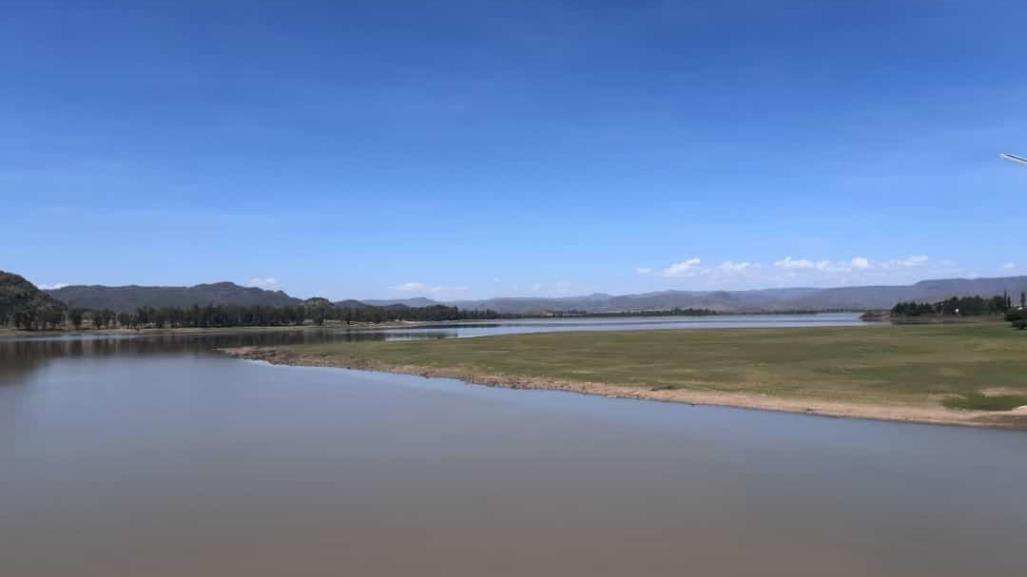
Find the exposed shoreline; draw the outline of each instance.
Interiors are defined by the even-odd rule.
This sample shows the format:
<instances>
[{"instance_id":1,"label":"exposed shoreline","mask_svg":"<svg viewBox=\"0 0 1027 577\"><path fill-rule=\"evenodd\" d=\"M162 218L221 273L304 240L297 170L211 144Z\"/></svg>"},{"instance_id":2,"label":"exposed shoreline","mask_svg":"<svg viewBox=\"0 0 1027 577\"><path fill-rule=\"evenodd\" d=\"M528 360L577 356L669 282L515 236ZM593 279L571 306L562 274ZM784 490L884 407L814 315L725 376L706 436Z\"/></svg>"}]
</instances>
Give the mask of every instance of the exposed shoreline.
<instances>
[{"instance_id":1,"label":"exposed shoreline","mask_svg":"<svg viewBox=\"0 0 1027 577\"><path fill-rule=\"evenodd\" d=\"M944 407L930 407L825 401L816 399L793 399L756 394L635 387L602 383L506 375L495 375L459 369L396 365L370 360L353 360L342 362L316 355L300 354L274 347L238 347L218 350L223 353L236 358L262 361L277 365L327 367L421 376L427 378L450 378L476 385L516 389L560 391L617 398L753 409L840 418L849 418L925 424L1027 430L1027 408L1023 407L1012 411L980 411L948 409Z\"/></svg>"}]
</instances>

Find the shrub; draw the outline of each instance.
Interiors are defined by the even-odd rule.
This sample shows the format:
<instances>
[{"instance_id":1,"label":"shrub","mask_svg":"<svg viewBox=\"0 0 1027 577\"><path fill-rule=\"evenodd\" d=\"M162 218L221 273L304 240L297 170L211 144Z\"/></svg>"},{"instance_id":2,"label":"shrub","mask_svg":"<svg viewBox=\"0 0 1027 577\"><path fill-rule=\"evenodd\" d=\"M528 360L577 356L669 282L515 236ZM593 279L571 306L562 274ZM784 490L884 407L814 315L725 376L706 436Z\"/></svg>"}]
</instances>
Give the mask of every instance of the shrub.
<instances>
[{"instance_id":1,"label":"shrub","mask_svg":"<svg viewBox=\"0 0 1027 577\"><path fill-rule=\"evenodd\" d=\"M943 400L942 403L945 407L957 409L972 410L995 411L1007 411L1027 404L1027 396L1021 395L985 395L978 393L972 393L958 397L953 397Z\"/></svg>"}]
</instances>

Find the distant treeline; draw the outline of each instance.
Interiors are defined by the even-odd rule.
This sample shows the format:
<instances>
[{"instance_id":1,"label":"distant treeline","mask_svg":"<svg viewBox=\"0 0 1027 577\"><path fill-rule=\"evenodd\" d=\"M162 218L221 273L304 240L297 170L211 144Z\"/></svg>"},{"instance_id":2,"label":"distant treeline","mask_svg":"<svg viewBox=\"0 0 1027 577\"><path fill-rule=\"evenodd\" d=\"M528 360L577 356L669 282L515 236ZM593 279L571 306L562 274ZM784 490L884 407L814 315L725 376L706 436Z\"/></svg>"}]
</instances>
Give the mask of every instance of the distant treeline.
<instances>
[{"instance_id":1,"label":"distant treeline","mask_svg":"<svg viewBox=\"0 0 1027 577\"><path fill-rule=\"evenodd\" d=\"M706 316L719 314L717 311L710 309L688 308L674 308L665 310L622 311L612 312L592 312L581 310L551 311L544 314L544 316L556 318L589 317L647 317L670 316Z\"/></svg>"},{"instance_id":2,"label":"distant treeline","mask_svg":"<svg viewBox=\"0 0 1027 577\"><path fill-rule=\"evenodd\" d=\"M13 327L25 330L54 330L62 328L68 319L68 313L65 309L58 306L50 307L22 307L9 312L0 310L0 327Z\"/></svg>"},{"instance_id":3,"label":"distant treeline","mask_svg":"<svg viewBox=\"0 0 1027 577\"><path fill-rule=\"evenodd\" d=\"M1018 307L1014 307L1011 297L1007 294L986 298L978 296L970 297L954 297L933 303L904 302L896 304L891 311L892 316L901 318L959 316L995 316L1004 315L1006 320L1019 330L1027 329L1027 293L1021 292Z\"/></svg>"},{"instance_id":4,"label":"distant treeline","mask_svg":"<svg viewBox=\"0 0 1027 577\"><path fill-rule=\"evenodd\" d=\"M911 302L900 302L891 309L892 316L903 317L940 316L972 316L1003 315L1012 309L1012 301L1008 295L998 295L988 298L979 296L965 297L954 297L933 303ZM1021 294L1021 307L1026 296Z\"/></svg>"},{"instance_id":5,"label":"distant treeline","mask_svg":"<svg viewBox=\"0 0 1027 577\"><path fill-rule=\"evenodd\" d=\"M302 305L277 307L262 305L245 306L239 305L211 305L182 308L170 307L141 307L132 312L115 313L111 310L91 310L79 308L43 311L38 314L29 309L0 319L3 325L28 330L70 328L77 330L84 328L102 329L109 328L214 328L235 327L323 325L327 320L348 323L379 323L393 321L437 321L500 318L494 310L462 310L455 307L436 305L424 307L388 306L338 306L324 299L311 299Z\"/></svg>"}]
</instances>

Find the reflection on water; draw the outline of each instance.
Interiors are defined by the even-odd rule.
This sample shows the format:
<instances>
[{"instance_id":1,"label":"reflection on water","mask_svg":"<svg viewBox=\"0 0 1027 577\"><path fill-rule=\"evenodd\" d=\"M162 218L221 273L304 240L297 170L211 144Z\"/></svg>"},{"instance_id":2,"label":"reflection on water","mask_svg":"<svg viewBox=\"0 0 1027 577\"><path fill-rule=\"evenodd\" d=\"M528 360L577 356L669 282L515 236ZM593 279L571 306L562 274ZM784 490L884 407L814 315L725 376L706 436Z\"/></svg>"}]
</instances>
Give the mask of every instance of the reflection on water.
<instances>
[{"instance_id":1,"label":"reflection on water","mask_svg":"<svg viewBox=\"0 0 1027 577\"><path fill-rule=\"evenodd\" d=\"M314 343L330 341L382 341L446 339L546 332L695 329L761 327L856 326L864 324L856 313L824 313L812 315L742 315L699 317L632 317L510 320L491 322L442 323L423 326L381 329L310 328L263 330L241 330L237 332L165 333L53 335L21 335L14 337L0 337L0 386L17 382L19 374L39 367L42 359L54 357L107 356L118 355L161 355L186 353L209 354L216 349L232 347Z\"/></svg>"},{"instance_id":2,"label":"reflection on water","mask_svg":"<svg viewBox=\"0 0 1027 577\"><path fill-rule=\"evenodd\" d=\"M313 343L337 340L344 341L374 341L428 339L457 337L456 331L443 329L423 330L375 330L353 331L322 329L280 329L282 330L198 333L154 333L95 335L21 336L17 338L0 338L0 384L4 373L33 367L41 358L126 355L163 355L187 353L212 354L216 349L243 346L262 346Z\"/></svg>"},{"instance_id":3,"label":"reflection on water","mask_svg":"<svg viewBox=\"0 0 1027 577\"><path fill-rule=\"evenodd\" d=\"M488 323L477 322L469 323L446 323L418 330L410 329L400 329L406 338L462 338L508 334L520 334L544 332L589 331L623 331L732 328L781 328L847 326L865 326L858 313L819 313L799 315L732 315L664 317L596 317L580 318L507 320Z\"/></svg>"},{"instance_id":4,"label":"reflection on water","mask_svg":"<svg viewBox=\"0 0 1027 577\"><path fill-rule=\"evenodd\" d=\"M0 339L0 433L0 574L5 577L218 575L228 577L372 575L625 575L950 576L1027 574L1022 548L1027 525L1027 435L1016 432L896 424L466 386L454 381L330 369L270 366L211 354L212 347L365 337L307 330L193 336L157 335L140 338L86 338ZM427 329L431 336L459 337L490 326ZM366 338L423 338L424 329L371 333Z\"/></svg>"}]
</instances>

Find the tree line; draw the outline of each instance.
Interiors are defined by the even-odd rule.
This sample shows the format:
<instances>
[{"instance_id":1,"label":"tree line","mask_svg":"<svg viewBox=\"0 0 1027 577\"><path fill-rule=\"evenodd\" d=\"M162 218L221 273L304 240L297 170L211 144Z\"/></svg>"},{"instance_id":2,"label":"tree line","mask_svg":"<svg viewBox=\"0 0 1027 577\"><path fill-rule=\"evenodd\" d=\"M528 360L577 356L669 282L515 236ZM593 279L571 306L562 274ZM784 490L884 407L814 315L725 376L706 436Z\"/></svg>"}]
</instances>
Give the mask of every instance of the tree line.
<instances>
[{"instance_id":1,"label":"tree line","mask_svg":"<svg viewBox=\"0 0 1027 577\"><path fill-rule=\"evenodd\" d=\"M11 311L0 311L0 326L7 327L12 326L19 329L28 330L52 330L62 328L68 319L67 310L56 307L48 308L22 307Z\"/></svg>"},{"instance_id":2,"label":"tree line","mask_svg":"<svg viewBox=\"0 0 1027 577\"><path fill-rule=\"evenodd\" d=\"M1003 315L1012 308L1011 298L1007 295L998 295L988 298L979 296L961 297L954 297L933 303L913 302L901 302L895 305L891 311L893 315L906 317L929 316L974 316Z\"/></svg>"},{"instance_id":3,"label":"tree line","mask_svg":"<svg viewBox=\"0 0 1027 577\"><path fill-rule=\"evenodd\" d=\"M315 298L300 305L284 306L215 304L187 307L139 307L133 311L116 312L110 309L94 310L80 308L43 310L25 309L0 317L0 324L26 330L39 330L69 328L77 330L85 328L101 329L112 328L219 328L236 327L324 325L327 321L374 324L393 321L439 321L491 319L500 318L499 314L491 310L465 310L443 305L434 305L425 307L387 306L337 306L325 299Z\"/></svg>"},{"instance_id":4,"label":"tree line","mask_svg":"<svg viewBox=\"0 0 1027 577\"><path fill-rule=\"evenodd\" d=\"M979 296L965 297L952 297L945 300L932 303L914 302L900 302L891 309L891 314L896 317L953 316L1004 316L1016 328L1022 330L1027 329L1027 292L1021 292L1018 307L1014 307L1012 299L1008 294L998 295L988 298Z\"/></svg>"},{"instance_id":5,"label":"tree line","mask_svg":"<svg viewBox=\"0 0 1027 577\"><path fill-rule=\"evenodd\" d=\"M585 310L572 309L564 311L548 311L545 316L555 318L566 318L587 317L591 318L614 317L648 317L671 316L706 316L717 315L718 311L702 308L684 308L676 307L671 309L655 310L620 311L604 312L592 312Z\"/></svg>"}]
</instances>

